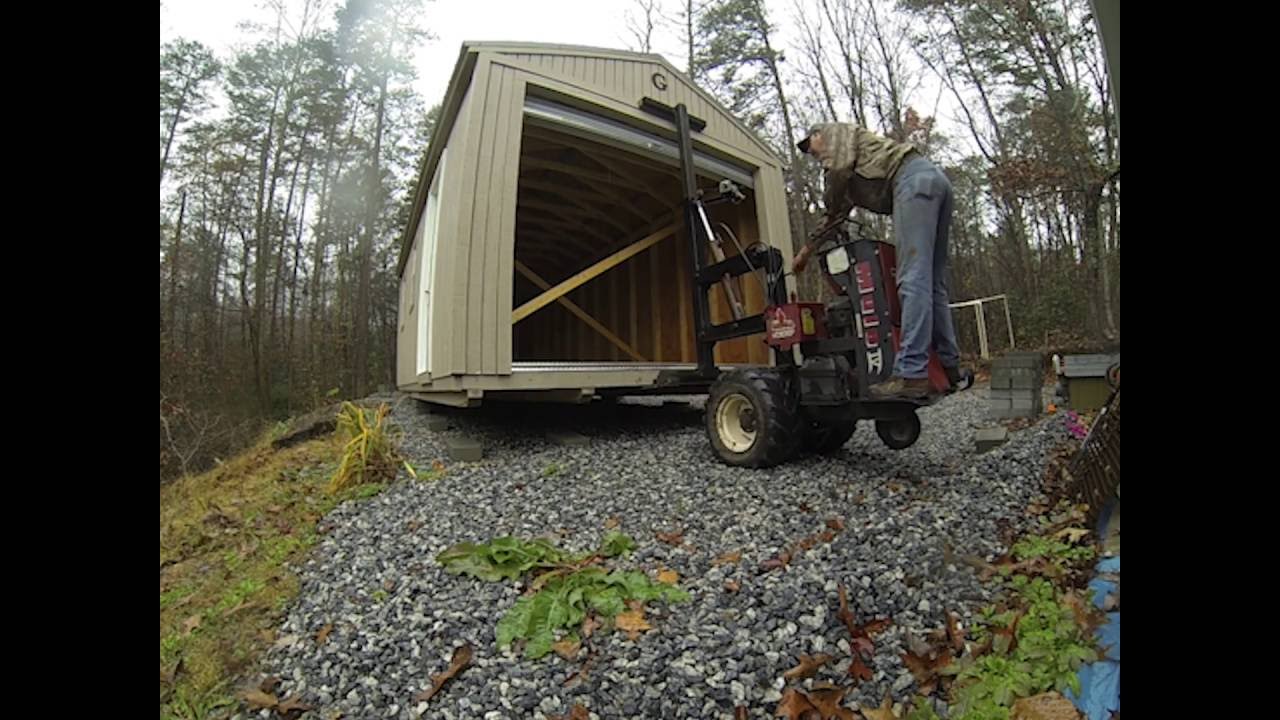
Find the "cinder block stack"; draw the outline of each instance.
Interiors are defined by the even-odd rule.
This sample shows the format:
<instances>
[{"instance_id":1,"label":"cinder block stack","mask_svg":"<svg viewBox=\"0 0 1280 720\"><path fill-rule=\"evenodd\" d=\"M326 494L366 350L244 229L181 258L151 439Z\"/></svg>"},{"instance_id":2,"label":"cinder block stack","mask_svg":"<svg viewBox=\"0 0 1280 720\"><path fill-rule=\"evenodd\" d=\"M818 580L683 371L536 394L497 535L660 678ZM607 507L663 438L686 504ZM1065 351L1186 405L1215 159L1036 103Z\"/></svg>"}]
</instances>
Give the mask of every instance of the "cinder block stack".
<instances>
[{"instance_id":1,"label":"cinder block stack","mask_svg":"<svg viewBox=\"0 0 1280 720\"><path fill-rule=\"evenodd\" d=\"M998 419L1005 419L1021 417L1035 417L1043 411L1042 392L1044 370L1042 354L1034 352L1011 352L993 361L991 375L990 403L991 417Z\"/></svg>"}]
</instances>

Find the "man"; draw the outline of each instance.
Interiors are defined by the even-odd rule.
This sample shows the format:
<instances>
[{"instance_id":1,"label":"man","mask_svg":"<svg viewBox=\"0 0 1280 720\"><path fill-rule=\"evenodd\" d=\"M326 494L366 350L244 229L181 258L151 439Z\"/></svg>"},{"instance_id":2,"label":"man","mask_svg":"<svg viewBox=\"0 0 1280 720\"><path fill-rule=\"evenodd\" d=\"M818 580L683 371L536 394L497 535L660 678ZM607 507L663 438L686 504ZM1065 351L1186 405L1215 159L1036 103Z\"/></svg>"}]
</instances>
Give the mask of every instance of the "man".
<instances>
[{"instance_id":1,"label":"man","mask_svg":"<svg viewBox=\"0 0 1280 720\"><path fill-rule=\"evenodd\" d=\"M902 337L891 380L871 386L872 396L918 398L929 395L927 369L930 347L936 351L952 385L959 384L959 353L949 304L948 271L948 234L953 202L951 184L943 172L908 143L893 141L854 124L835 123L815 125L797 147L818 160L824 169L826 224L846 218L854 206L893 217L894 243L897 248L897 276L901 309ZM814 247L808 243L793 260L793 271L803 270Z\"/></svg>"}]
</instances>

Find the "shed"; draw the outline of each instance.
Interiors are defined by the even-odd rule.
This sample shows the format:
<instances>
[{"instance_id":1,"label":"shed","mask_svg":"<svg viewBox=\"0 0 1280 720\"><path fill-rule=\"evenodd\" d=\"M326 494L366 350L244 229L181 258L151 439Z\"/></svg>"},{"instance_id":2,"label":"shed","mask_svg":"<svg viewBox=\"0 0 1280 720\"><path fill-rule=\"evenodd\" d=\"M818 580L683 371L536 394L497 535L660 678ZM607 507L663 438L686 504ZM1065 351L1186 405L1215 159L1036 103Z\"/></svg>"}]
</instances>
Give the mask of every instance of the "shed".
<instances>
[{"instance_id":1,"label":"shed","mask_svg":"<svg viewBox=\"0 0 1280 720\"><path fill-rule=\"evenodd\" d=\"M781 161L769 146L659 55L545 44L464 42L415 189L411 214L400 243L397 387L423 400L458 406L475 405L484 398L579 400L598 394L652 391L665 371L691 367L695 361L691 248L685 236L676 129L671 121L645 110L644 105L686 106L696 132L692 134L698 187L714 191L725 178L741 187L746 200L709 209L712 221L730 229L738 242L724 251L732 256L758 242L778 248L789 263L791 245ZM714 353L717 365L770 364L762 335L719 343ZM758 272L736 279L748 313L760 313L766 302ZM710 291L712 322L732 319L722 288Z\"/></svg>"}]
</instances>

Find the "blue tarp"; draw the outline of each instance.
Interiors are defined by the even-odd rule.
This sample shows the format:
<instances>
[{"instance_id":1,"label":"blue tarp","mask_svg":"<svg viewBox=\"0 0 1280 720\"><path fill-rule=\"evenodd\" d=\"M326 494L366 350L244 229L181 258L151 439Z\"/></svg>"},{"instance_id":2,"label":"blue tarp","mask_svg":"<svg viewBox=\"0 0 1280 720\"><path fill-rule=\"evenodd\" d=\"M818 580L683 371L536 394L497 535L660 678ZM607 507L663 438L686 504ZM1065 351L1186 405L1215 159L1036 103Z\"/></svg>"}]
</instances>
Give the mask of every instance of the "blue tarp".
<instances>
[{"instance_id":1,"label":"blue tarp","mask_svg":"<svg viewBox=\"0 0 1280 720\"><path fill-rule=\"evenodd\" d=\"M1086 720L1109 720L1113 712L1118 712L1120 708L1120 611L1108 613L1106 622L1096 630L1095 637L1099 645L1105 652L1104 658L1081 668L1078 674L1082 690L1078 698L1069 688L1065 695L1085 714ZM1093 593L1093 603L1103 609L1106 596L1119 590L1119 582L1096 576L1088 584ZM1116 556L1104 559L1096 565L1097 575L1120 575L1120 557ZM1107 512L1100 524L1105 528Z\"/></svg>"}]
</instances>

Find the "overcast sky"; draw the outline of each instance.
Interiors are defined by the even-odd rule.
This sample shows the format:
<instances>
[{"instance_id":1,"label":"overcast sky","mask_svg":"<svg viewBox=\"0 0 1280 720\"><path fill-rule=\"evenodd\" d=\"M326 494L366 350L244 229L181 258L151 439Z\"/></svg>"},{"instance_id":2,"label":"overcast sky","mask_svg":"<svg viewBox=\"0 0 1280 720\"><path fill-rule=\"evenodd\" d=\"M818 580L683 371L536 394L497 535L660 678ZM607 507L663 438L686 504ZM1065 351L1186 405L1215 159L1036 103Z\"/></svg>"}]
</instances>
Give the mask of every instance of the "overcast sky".
<instances>
[{"instance_id":1,"label":"overcast sky","mask_svg":"<svg viewBox=\"0 0 1280 720\"><path fill-rule=\"evenodd\" d=\"M629 44L624 16L635 4L631 0L433 0L424 4L423 25L437 37L423 45L417 54L418 79L415 84L429 107L442 99L462 43L469 40L542 42L623 48ZM275 15L259 0L165 0L161 7L160 43L180 37L197 40L209 46L221 57L227 57L231 48L246 37L236 24L247 19L271 20ZM670 48L654 48L663 52L676 65L683 68L678 52L672 53ZM326 14L331 16L338 3L331 2Z\"/></svg>"},{"instance_id":2,"label":"overcast sky","mask_svg":"<svg viewBox=\"0 0 1280 720\"><path fill-rule=\"evenodd\" d=\"M436 35L421 46L416 54L417 78L415 84L428 108L442 100L462 42L470 40L540 42L624 48L636 45L627 29L626 15L635 12L635 0L427 0L420 25ZM227 59L232 49L249 38L236 24L249 19L269 23L276 17L263 0L163 0L160 15L160 43L183 37L199 41L211 47L220 58ZM940 96L938 82L927 73L913 101L921 115L931 115L938 100L938 130L949 134L957 129L955 108L949 96ZM778 31L778 46L789 49L799 43L791 0L768 0L766 5ZM665 28L654 33L655 49L678 68L685 69L684 52L675 29ZM342 0L329 0L323 14L328 25ZM674 9L679 3L667 0L663 4ZM958 133L961 143L967 138Z\"/></svg>"}]
</instances>

